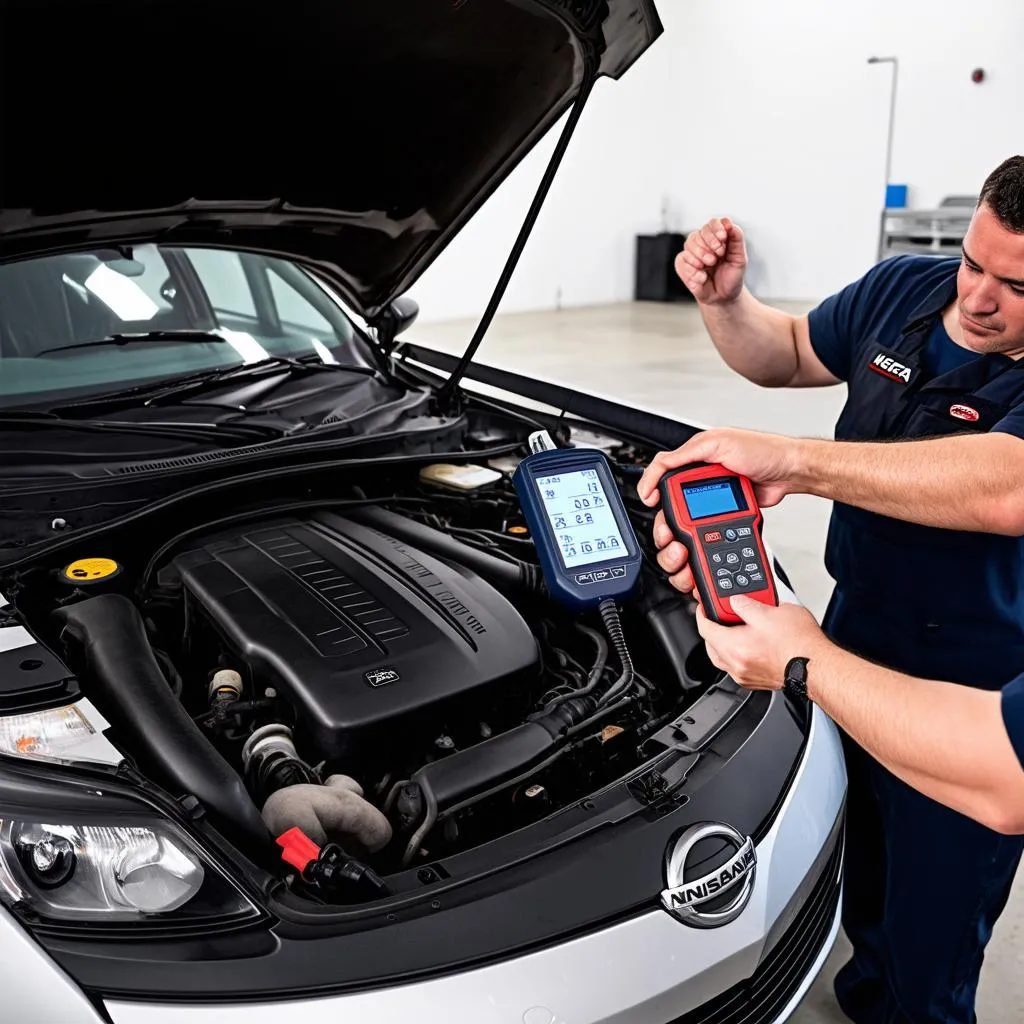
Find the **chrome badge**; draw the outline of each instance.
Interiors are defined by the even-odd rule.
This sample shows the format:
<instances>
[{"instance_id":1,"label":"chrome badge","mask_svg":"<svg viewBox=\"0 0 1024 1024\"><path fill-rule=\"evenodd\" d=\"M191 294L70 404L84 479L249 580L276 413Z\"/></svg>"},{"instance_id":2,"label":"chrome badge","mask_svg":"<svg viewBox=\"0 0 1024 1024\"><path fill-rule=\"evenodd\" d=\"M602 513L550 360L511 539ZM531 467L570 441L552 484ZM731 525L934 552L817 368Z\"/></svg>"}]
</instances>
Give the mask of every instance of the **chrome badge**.
<instances>
[{"instance_id":1,"label":"chrome badge","mask_svg":"<svg viewBox=\"0 0 1024 1024\"><path fill-rule=\"evenodd\" d=\"M700 823L690 827L678 838L667 854L666 867L667 887L661 894L662 905L681 921L691 927L704 928L720 927L736 919L745 908L752 894L756 868L756 852L752 839L743 836L732 827L719 823ZM687 865L697 845L707 839L722 839L733 851L724 862L700 877L686 880ZM714 908L703 909L709 904L715 904Z\"/></svg>"}]
</instances>

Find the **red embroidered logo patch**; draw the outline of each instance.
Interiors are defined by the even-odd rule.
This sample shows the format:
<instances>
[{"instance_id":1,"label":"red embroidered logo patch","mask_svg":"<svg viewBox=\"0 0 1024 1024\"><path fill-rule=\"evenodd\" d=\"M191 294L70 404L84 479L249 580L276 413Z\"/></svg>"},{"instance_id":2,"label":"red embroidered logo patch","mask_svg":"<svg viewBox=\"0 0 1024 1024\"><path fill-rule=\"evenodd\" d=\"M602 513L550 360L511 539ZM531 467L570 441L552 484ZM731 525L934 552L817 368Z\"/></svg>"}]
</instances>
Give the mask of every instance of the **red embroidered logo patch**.
<instances>
[{"instance_id":1,"label":"red embroidered logo patch","mask_svg":"<svg viewBox=\"0 0 1024 1024\"><path fill-rule=\"evenodd\" d=\"M952 417L969 422L975 422L979 420L980 416L979 412L975 409L969 406L962 404L954 404L949 408L949 413Z\"/></svg>"}]
</instances>

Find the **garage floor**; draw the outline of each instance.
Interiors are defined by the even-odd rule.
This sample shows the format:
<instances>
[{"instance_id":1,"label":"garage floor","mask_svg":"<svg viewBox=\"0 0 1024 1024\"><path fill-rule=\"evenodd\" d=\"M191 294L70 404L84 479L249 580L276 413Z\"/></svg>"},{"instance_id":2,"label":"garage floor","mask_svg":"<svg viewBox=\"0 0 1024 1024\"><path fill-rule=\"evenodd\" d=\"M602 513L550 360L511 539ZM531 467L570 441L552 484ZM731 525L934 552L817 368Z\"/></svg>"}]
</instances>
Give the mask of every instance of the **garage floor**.
<instances>
[{"instance_id":1,"label":"garage floor","mask_svg":"<svg viewBox=\"0 0 1024 1024\"><path fill-rule=\"evenodd\" d=\"M598 393L698 424L740 426L795 435L829 436L844 398L844 389L763 390L738 377L722 363L708 338L694 305L627 304L538 314L515 314L497 317L477 357L480 362L570 384L582 390ZM820 617L827 603L831 582L821 564L829 510L827 502L807 496L790 496L778 507L766 511L766 539L776 550L802 600ZM1019 1024L1024 1018L1024 871L990 945L982 976L977 1018L986 1024ZM849 951L842 939L824 974L793 1020L799 1024L846 1021L834 1006L829 982ZM472 321L414 325L408 339L446 351L462 352L476 324ZM804 312L808 306L779 304L794 313Z\"/></svg>"}]
</instances>

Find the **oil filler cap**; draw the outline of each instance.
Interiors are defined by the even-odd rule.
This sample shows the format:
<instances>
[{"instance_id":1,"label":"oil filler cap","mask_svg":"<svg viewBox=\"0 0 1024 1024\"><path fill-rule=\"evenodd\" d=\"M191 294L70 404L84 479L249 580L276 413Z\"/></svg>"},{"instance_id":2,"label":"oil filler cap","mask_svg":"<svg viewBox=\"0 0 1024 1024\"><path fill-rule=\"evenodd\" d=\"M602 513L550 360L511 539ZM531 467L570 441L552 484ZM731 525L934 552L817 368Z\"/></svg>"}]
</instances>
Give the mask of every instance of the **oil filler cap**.
<instances>
[{"instance_id":1,"label":"oil filler cap","mask_svg":"<svg viewBox=\"0 0 1024 1024\"><path fill-rule=\"evenodd\" d=\"M86 586L109 580L120 574L122 568L119 563L112 559L103 557L90 557L75 560L61 570L61 576L65 582Z\"/></svg>"}]
</instances>

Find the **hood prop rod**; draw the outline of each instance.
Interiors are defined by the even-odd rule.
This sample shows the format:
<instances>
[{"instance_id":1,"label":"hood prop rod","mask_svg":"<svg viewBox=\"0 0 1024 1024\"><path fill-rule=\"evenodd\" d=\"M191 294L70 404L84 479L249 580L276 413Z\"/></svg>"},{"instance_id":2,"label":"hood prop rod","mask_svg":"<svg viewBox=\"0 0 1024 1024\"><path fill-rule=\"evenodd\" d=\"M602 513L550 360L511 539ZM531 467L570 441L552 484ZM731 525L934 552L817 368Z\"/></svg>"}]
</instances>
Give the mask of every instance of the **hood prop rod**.
<instances>
[{"instance_id":1,"label":"hood prop rod","mask_svg":"<svg viewBox=\"0 0 1024 1024\"><path fill-rule=\"evenodd\" d=\"M437 406L442 413L451 411L458 386L475 355L494 317L535 224L571 138L579 121L596 79L596 74L588 74L582 83L580 91L570 110L568 117L530 206L517 238L483 315L466 350L448 379L437 393Z\"/></svg>"}]
</instances>

